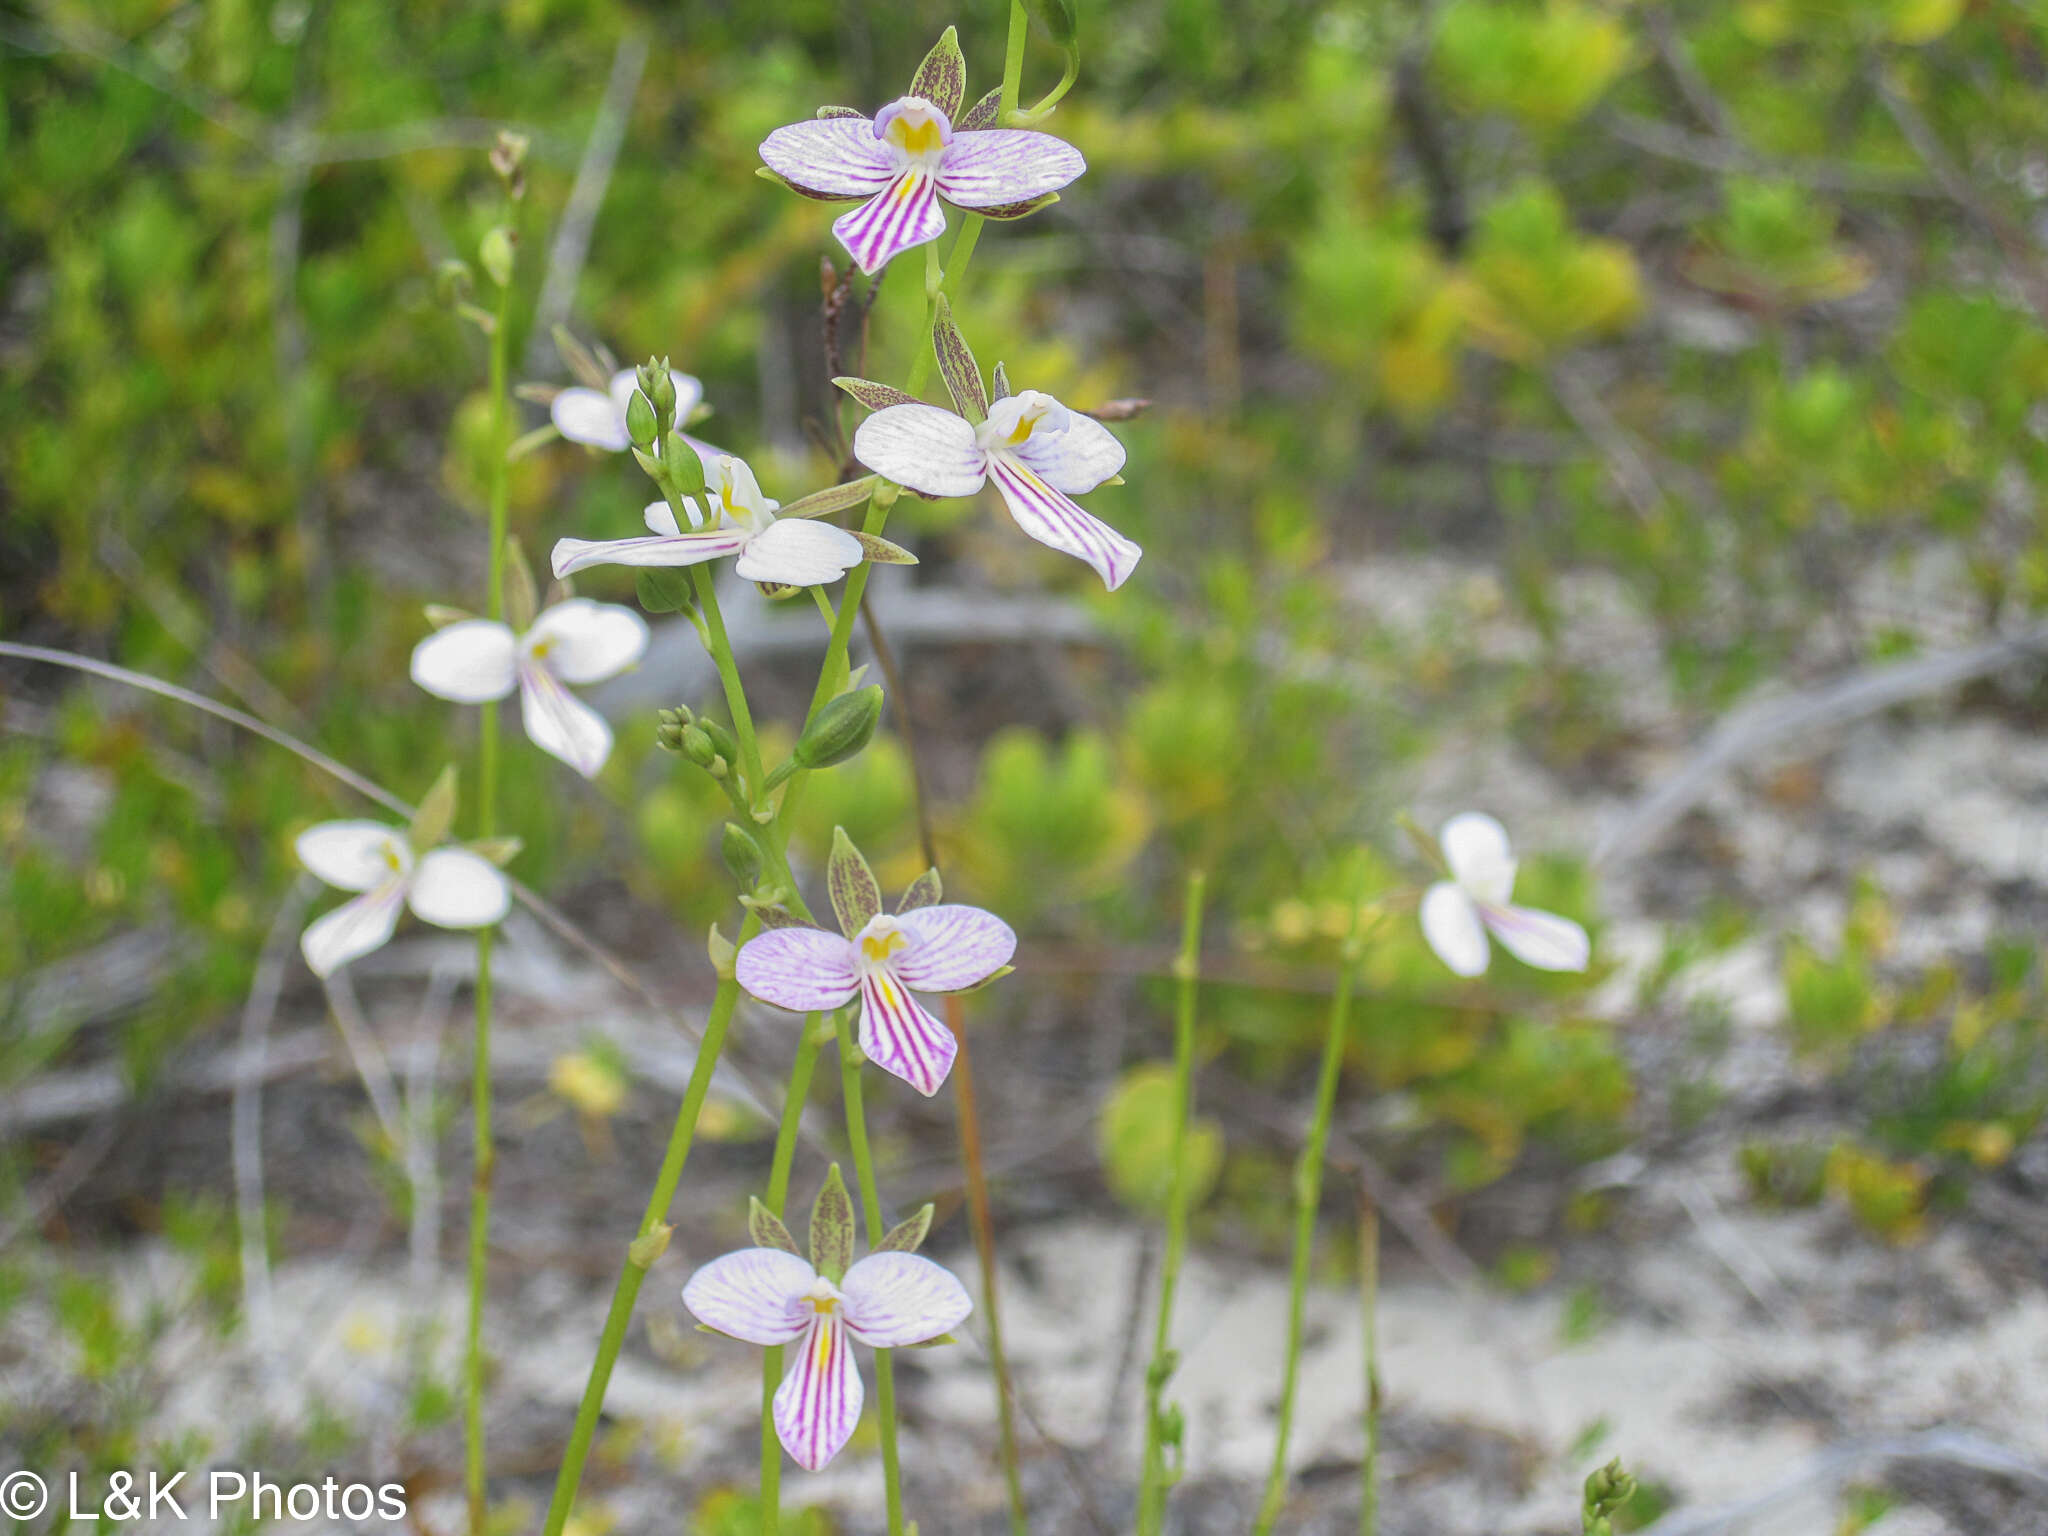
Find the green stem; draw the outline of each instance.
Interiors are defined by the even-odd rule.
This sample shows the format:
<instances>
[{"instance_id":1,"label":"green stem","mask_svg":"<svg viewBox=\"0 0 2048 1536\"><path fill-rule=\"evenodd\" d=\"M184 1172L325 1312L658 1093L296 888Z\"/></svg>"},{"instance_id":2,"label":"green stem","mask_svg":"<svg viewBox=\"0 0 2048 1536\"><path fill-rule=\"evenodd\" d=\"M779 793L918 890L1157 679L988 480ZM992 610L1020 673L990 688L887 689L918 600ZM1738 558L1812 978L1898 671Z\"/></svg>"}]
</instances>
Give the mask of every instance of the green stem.
<instances>
[{"instance_id":1,"label":"green stem","mask_svg":"<svg viewBox=\"0 0 2048 1536\"><path fill-rule=\"evenodd\" d=\"M870 1253L881 1242L884 1230L877 1182L865 1124L860 1069L863 1062L855 1047L849 1011L842 1009L836 1019L847 1128L865 1215L865 1224ZM891 1536L903 1536L904 1527L894 1394L893 1351L879 1348L874 1352L877 1386L877 1415L883 1455L888 1530Z\"/></svg>"},{"instance_id":2,"label":"green stem","mask_svg":"<svg viewBox=\"0 0 2048 1536\"><path fill-rule=\"evenodd\" d=\"M472 1081L473 1163L468 1262L468 1301L464 1362L465 1485L470 1536L482 1536L485 1527L487 1486L483 1404L484 1359L481 1328L487 1282L489 1213L494 1167L490 1035L492 1012L491 966L494 930L487 927L478 932ZM489 344L489 383L491 410L486 611L491 619L502 619L505 551L509 500L509 319L511 284L501 285ZM479 749L478 836L495 836L499 759L498 704L488 701L481 709Z\"/></svg>"},{"instance_id":3,"label":"green stem","mask_svg":"<svg viewBox=\"0 0 2048 1536\"><path fill-rule=\"evenodd\" d=\"M757 738L742 680L739 676L716 595L714 578L708 566L700 564L689 569L707 631L706 648L717 667L737 740L743 754L749 799L764 794L765 780Z\"/></svg>"},{"instance_id":4,"label":"green stem","mask_svg":"<svg viewBox=\"0 0 2048 1536\"><path fill-rule=\"evenodd\" d=\"M797 1139L819 1049L819 1014L806 1014L788 1086L774 1150L765 1206L779 1218L784 1215ZM773 1398L780 1384L784 1346L770 1346L764 1354L759 1496L760 1536L775 1536L779 1529L779 1492L782 1452L773 1421Z\"/></svg>"},{"instance_id":5,"label":"green stem","mask_svg":"<svg viewBox=\"0 0 2048 1536\"><path fill-rule=\"evenodd\" d=\"M1297 1206L1290 1285L1287 1345L1274 1455L1254 1528L1255 1536L1269 1536L1284 1502L1287 1480L1286 1462L1295 1410L1304 1327L1305 1294L1312 1255L1325 1155L1348 1030L1349 1008L1363 941L1356 927L1356 904L1330 1012L1317 1081L1314 1112L1309 1137L1295 1171Z\"/></svg>"},{"instance_id":6,"label":"green stem","mask_svg":"<svg viewBox=\"0 0 2048 1536\"><path fill-rule=\"evenodd\" d=\"M565 1453L544 1527L545 1536L561 1536L573 1506L580 1478L601 1413L609 1378L621 1348L640 1289L649 1268L666 1248L670 1230L665 1219L688 1158L694 1134L739 996L737 981L723 978L713 1002L685 1095L672 1127L664 1159L641 1222L617 1280L600 1341ZM750 915L740 931L740 944L758 932L758 920Z\"/></svg>"},{"instance_id":7,"label":"green stem","mask_svg":"<svg viewBox=\"0 0 2048 1536\"><path fill-rule=\"evenodd\" d=\"M1379 1275L1379 1232L1377 1210L1369 1193L1361 1190L1359 1201L1359 1253L1364 1373L1364 1451L1361 1468L1360 1536L1377 1536L1378 1490L1378 1460L1380 1440L1381 1385L1378 1370L1377 1306Z\"/></svg>"},{"instance_id":8,"label":"green stem","mask_svg":"<svg viewBox=\"0 0 2048 1536\"><path fill-rule=\"evenodd\" d=\"M1192 1110L1194 1037L1206 876L1195 871L1187 882L1181 947L1175 965L1178 988L1175 1033L1175 1097L1172 1139L1174 1163L1169 1193L1166 1232L1154 1342L1146 1380L1145 1438L1136 1526L1139 1536L1157 1536L1163 1525L1166 1494L1173 1480L1166 1467L1164 1390L1176 1364L1170 1342L1174 1297L1185 1247L1191 1191L1187 1179L1186 1139Z\"/></svg>"}]
</instances>

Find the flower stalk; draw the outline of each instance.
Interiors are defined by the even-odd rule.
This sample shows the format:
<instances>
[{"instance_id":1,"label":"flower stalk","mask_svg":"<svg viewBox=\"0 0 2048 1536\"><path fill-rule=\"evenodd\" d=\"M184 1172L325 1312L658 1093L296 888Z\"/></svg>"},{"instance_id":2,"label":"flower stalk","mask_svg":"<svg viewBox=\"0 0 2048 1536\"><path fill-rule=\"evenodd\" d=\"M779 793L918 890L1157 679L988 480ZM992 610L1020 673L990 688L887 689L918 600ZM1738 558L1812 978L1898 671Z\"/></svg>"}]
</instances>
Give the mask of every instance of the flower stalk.
<instances>
[{"instance_id":1,"label":"flower stalk","mask_svg":"<svg viewBox=\"0 0 2048 1536\"><path fill-rule=\"evenodd\" d=\"M1360 932L1355 902L1333 999L1317 1079L1314 1111L1309 1137L1295 1170L1296 1216L1289 1296L1287 1343L1274 1454L1254 1528L1255 1536L1270 1536L1284 1502L1287 1480L1286 1466L1297 1396L1304 1327L1305 1300L1328 1140L1349 1025L1350 1005L1364 942L1371 929Z\"/></svg>"},{"instance_id":2,"label":"flower stalk","mask_svg":"<svg viewBox=\"0 0 2048 1536\"><path fill-rule=\"evenodd\" d=\"M1187 880L1181 944L1174 968L1178 988L1175 1029L1175 1091L1172 1139L1173 1159L1153 1350L1146 1377L1145 1436L1136 1525L1138 1536L1158 1536L1163 1528L1167 1492L1178 1477L1178 1458L1182 1427L1179 1411L1165 1406L1164 1391L1179 1361L1171 1343L1174 1298L1185 1249L1191 1191L1188 1175L1187 1141L1192 1109L1194 1043L1206 875L1196 870ZM1175 1450L1175 1466L1168 1468L1167 1448Z\"/></svg>"},{"instance_id":3,"label":"flower stalk","mask_svg":"<svg viewBox=\"0 0 2048 1536\"><path fill-rule=\"evenodd\" d=\"M879 1193L865 1122L860 1067L863 1062L853 1039L849 1010L841 1009L836 1020L845 1115L870 1249L878 1246L884 1233ZM887 1525L890 1536L903 1536L904 1526L899 1452L894 1398L893 1351L879 1348L875 1353L877 1414L883 1455Z\"/></svg>"}]
</instances>

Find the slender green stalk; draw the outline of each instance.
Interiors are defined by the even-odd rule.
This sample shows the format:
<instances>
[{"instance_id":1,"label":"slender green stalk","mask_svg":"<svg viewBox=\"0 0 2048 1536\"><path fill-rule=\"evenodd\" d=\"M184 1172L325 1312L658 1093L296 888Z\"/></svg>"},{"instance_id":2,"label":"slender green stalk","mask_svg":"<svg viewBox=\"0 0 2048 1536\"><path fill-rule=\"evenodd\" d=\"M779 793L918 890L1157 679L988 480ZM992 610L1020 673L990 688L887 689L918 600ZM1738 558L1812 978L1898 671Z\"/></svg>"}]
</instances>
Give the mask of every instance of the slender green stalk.
<instances>
[{"instance_id":1,"label":"slender green stalk","mask_svg":"<svg viewBox=\"0 0 2048 1536\"><path fill-rule=\"evenodd\" d=\"M494 930L487 927L478 932L472 1084L473 1158L468 1264L468 1301L464 1363L465 1485L470 1536L482 1536L485 1524L487 1483L484 1428L482 1318L486 1293L489 1215L494 1166L491 1081L492 955ZM501 621L509 496L509 319L511 283L501 284L489 345L489 383L491 410L486 612ZM481 706L477 833L485 839L495 835L499 760L499 708L494 700Z\"/></svg>"},{"instance_id":2,"label":"slender green stalk","mask_svg":"<svg viewBox=\"0 0 2048 1536\"><path fill-rule=\"evenodd\" d=\"M739 996L738 982L726 977L718 987L683 1100L674 1123L657 1180L615 1286L601 1338L560 1469L544 1528L546 1536L559 1536L567 1522L601 1412L608 1383L646 1273L665 1250L671 1230L665 1219L686 1163L696 1128ZM750 915L740 932L742 944L758 930L758 920Z\"/></svg>"},{"instance_id":3,"label":"slender green stalk","mask_svg":"<svg viewBox=\"0 0 2048 1536\"><path fill-rule=\"evenodd\" d=\"M740 744L750 797L763 794L765 777L756 734L742 680L739 675L717 599L713 575L708 567L701 564L688 568L709 636L707 648L719 673L736 737Z\"/></svg>"},{"instance_id":4,"label":"slender green stalk","mask_svg":"<svg viewBox=\"0 0 2048 1536\"><path fill-rule=\"evenodd\" d=\"M1136 1526L1139 1536L1157 1536L1163 1527L1166 1494L1173 1480L1166 1465L1165 1449L1167 1412L1163 1404L1164 1389L1177 1361L1171 1346L1171 1325L1178 1274L1184 1254L1190 1200L1186 1148L1193 1098L1193 1056L1201 938L1206 877L1199 871L1188 876L1181 946L1174 968L1178 986L1175 1032L1175 1097L1172 1140L1174 1163L1169 1192L1166 1232L1154 1342L1146 1380L1145 1437Z\"/></svg>"},{"instance_id":5,"label":"slender green stalk","mask_svg":"<svg viewBox=\"0 0 2048 1536\"><path fill-rule=\"evenodd\" d=\"M884 1232L879 1193L865 1123L860 1072L862 1061L855 1048L849 1012L841 1009L837 1022L842 1084L848 1133L864 1210L866 1231L870 1252L881 1242ZM903 1536L904 1527L894 1394L893 1350L876 1349L877 1415L883 1454L887 1519L890 1536Z\"/></svg>"},{"instance_id":6,"label":"slender green stalk","mask_svg":"<svg viewBox=\"0 0 2048 1536\"><path fill-rule=\"evenodd\" d=\"M1284 1501L1287 1479L1286 1464L1296 1402L1304 1326L1305 1297L1320 1199L1325 1154L1348 1029L1350 1004L1362 945L1354 905L1353 920L1329 1013L1326 1037L1318 1074L1314 1113L1309 1136L1295 1171L1296 1225L1290 1286L1288 1337L1274 1455L1254 1529L1255 1536L1269 1536Z\"/></svg>"},{"instance_id":7,"label":"slender green stalk","mask_svg":"<svg viewBox=\"0 0 2048 1536\"><path fill-rule=\"evenodd\" d=\"M819 1049L820 1015L806 1014L777 1133L765 1206L779 1218L785 1214L795 1147ZM769 1346L764 1355L759 1498L760 1536L776 1536L779 1529L779 1491L782 1451L773 1421L773 1398L780 1383L784 1346Z\"/></svg>"},{"instance_id":8,"label":"slender green stalk","mask_svg":"<svg viewBox=\"0 0 2048 1536\"><path fill-rule=\"evenodd\" d=\"M1377 1209L1369 1193L1361 1189L1359 1200L1359 1284L1361 1303L1364 1376L1364 1451L1361 1466L1360 1536L1376 1536L1378 1507L1378 1460L1380 1440L1381 1385L1378 1370L1377 1306L1379 1275L1379 1231Z\"/></svg>"}]
</instances>

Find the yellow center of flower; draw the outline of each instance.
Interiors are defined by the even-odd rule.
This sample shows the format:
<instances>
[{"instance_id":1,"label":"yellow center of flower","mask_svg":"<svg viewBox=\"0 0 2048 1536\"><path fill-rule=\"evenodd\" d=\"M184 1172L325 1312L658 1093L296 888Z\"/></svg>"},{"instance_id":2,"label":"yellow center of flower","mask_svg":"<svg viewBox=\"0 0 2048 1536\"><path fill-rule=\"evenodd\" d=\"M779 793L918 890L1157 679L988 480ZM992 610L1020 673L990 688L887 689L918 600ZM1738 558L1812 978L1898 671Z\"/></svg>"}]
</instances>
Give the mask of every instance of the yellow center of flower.
<instances>
[{"instance_id":1,"label":"yellow center of flower","mask_svg":"<svg viewBox=\"0 0 2048 1536\"><path fill-rule=\"evenodd\" d=\"M907 153L914 156L930 154L943 149L944 142L939 124L936 119L923 116L914 121L908 113L899 115L891 120L886 131L889 138Z\"/></svg>"},{"instance_id":2,"label":"yellow center of flower","mask_svg":"<svg viewBox=\"0 0 2048 1536\"><path fill-rule=\"evenodd\" d=\"M805 1297L804 1300L818 1316L828 1316L838 1310L839 1303L838 1298L830 1295L813 1294Z\"/></svg>"},{"instance_id":3,"label":"yellow center of flower","mask_svg":"<svg viewBox=\"0 0 2048 1536\"><path fill-rule=\"evenodd\" d=\"M901 930L893 929L864 935L859 941L864 958L871 963L880 963L908 945L908 935Z\"/></svg>"}]
</instances>

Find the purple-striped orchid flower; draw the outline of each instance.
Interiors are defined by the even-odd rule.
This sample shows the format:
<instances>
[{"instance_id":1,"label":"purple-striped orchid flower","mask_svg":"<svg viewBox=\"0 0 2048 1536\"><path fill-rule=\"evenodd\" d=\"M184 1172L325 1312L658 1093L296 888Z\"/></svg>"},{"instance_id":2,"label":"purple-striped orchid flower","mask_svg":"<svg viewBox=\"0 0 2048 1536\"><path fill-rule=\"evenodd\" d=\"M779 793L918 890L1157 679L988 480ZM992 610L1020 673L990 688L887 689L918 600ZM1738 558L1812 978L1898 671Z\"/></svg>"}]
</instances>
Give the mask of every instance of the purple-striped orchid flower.
<instances>
[{"instance_id":1,"label":"purple-striped orchid flower","mask_svg":"<svg viewBox=\"0 0 2048 1536\"><path fill-rule=\"evenodd\" d=\"M552 571L559 578L589 566L611 564L639 567L681 567L737 554L736 572L744 579L781 586L799 587L829 584L866 557L861 541L844 529L803 516L777 517L781 504L764 496L749 465L731 455L715 454L704 459L708 519L690 498L682 502L693 526L684 532L667 502L651 503L643 513L650 535L610 541L559 540L552 553Z\"/></svg>"},{"instance_id":2,"label":"purple-striped orchid flower","mask_svg":"<svg viewBox=\"0 0 2048 1536\"><path fill-rule=\"evenodd\" d=\"M861 205L834 220L833 232L865 273L874 274L900 252L939 238L947 224L940 200L987 217L1013 220L1037 209L1086 171L1085 160L1075 148L1052 135L1031 130L996 128L997 102L992 94L963 114L965 67L951 29L916 72L910 91L870 118L848 108L824 108L817 119L776 129L760 146L761 159L776 179L805 196L824 201L860 200Z\"/></svg>"},{"instance_id":3,"label":"purple-striped orchid flower","mask_svg":"<svg viewBox=\"0 0 2048 1536\"><path fill-rule=\"evenodd\" d=\"M440 698L460 703L478 703L505 698L518 689L526 732L535 745L590 778L600 772L613 746L613 732L602 716L569 693L569 685L587 685L607 679L637 664L647 649L650 629L640 615L622 606L573 597L542 611L522 633L495 619L467 618L449 624L421 642L412 653L410 672L417 685Z\"/></svg>"},{"instance_id":4,"label":"purple-striped orchid flower","mask_svg":"<svg viewBox=\"0 0 2048 1536\"><path fill-rule=\"evenodd\" d=\"M996 399L978 425L951 411L918 401L894 404L873 412L855 432L854 455L864 466L909 489L935 497L971 497L992 479L1015 521L1029 537L1089 564L1113 591L1129 577L1142 555L1141 548L1071 500L1117 476L1127 458L1122 444L1099 422L1034 389Z\"/></svg>"},{"instance_id":5,"label":"purple-striped orchid flower","mask_svg":"<svg viewBox=\"0 0 2048 1536\"><path fill-rule=\"evenodd\" d=\"M929 1097L944 1084L958 1049L951 1031L919 1003L914 993L949 993L976 988L1005 971L1016 947L1016 935L1004 921L976 907L941 903L937 872L928 872L906 891L895 914L882 913L879 888L864 859L839 829L828 868L828 885L842 935L807 926L783 926L757 935L738 951L736 978L754 997L796 1012L828 1012L860 997L859 1047L870 1061Z\"/></svg>"},{"instance_id":6,"label":"purple-striped orchid flower","mask_svg":"<svg viewBox=\"0 0 2048 1536\"><path fill-rule=\"evenodd\" d=\"M1441 960L1459 977L1482 975L1490 961L1489 933L1526 965L1549 971L1584 971L1590 958L1590 941L1582 925L1561 916L1510 904L1517 867L1505 829L1491 815L1468 811L1450 819L1439 832L1439 844L1450 878L1433 884L1424 895L1419 914L1423 935Z\"/></svg>"},{"instance_id":7,"label":"purple-striped orchid flower","mask_svg":"<svg viewBox=\"0 0 2048 1536\"><path fill-rule=\"evenodd\" d=\"M549 407L552 422L562 437L581 445L614 453L624 452L632 446L626 418L627 409L637 388L636 369L628 368L614 372L604 390L578 384L561 389L553 398ZM700 380L672 369L669 375L676 393L674 420L679 426L689 420L704 398ZM686 439L701 457L708 459L721 451L686 434ZM591 377L602 377L601 368Z\"/></svg>"},{"instance_id":8,"label":"purple-striped orchid flower","mask_svg":"<svg viewBox=\"0 0 2048 1536\"><path fill-rule=\"evenodd\" d=\"M298 835L294 849L303 867L331 886L359 894L313 922L302 934L301 950L312 972L324 979L341 966L378 949L392 937L401 909L408 906L424 921L443 928L474 929L497 924L509 910L510 892L504 876L484 854L464 847L434 847L416 855L415 836L403 829L361 819L318 823Z\"/></svg>"},{"instance_id":9,"label":"purple-striped orchid flower","mask_svg":"<svg viewBox=\"0 0 2048 1536\"><path fill-rule=\"evenodd\" d=\"M892 1349L941 1340L973 1311L973 1302L959 1280L943 1267L912 1252L930 1223L930 1206L888 1234L873 1253L851 1264L852 1210L835 1164L811 1221L811 1260L803 1258L781 1222L755 1201L750 1226L758 1246L727 1254L696 1270L682 1291L686 1307L707 1328L754 1345L797 1345L772 1403L773 1420L783 1448L805 1470L819 1471L844 1447L857 1424L864 1401L863 1381L852 1357L851 1342Z\"/></svg>"}]
</instances>

